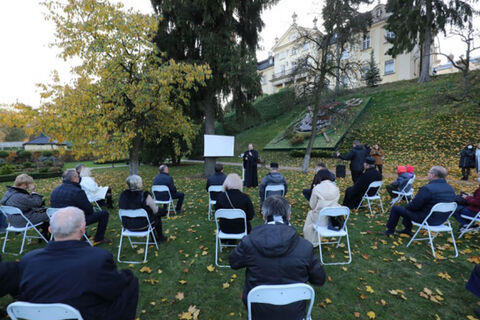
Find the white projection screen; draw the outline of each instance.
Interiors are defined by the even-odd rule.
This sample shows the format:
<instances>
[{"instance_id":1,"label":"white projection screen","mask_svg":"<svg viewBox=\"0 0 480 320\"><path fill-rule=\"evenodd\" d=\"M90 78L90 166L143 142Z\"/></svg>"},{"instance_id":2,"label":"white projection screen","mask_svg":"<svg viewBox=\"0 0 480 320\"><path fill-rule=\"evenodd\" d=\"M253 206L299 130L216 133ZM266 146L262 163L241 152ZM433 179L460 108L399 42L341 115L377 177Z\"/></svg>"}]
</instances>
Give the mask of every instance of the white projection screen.
<instances>
[{"instance_id":1,"label":"white projection screen","mask_svg":"<svg viewBox=\"0 0 480 320\"><path fill-rule=\"evenodd\" d=\"M204 157L225 157L234 156L234 136L212 135L204 135Z\"/></svg>"}]
</instances>

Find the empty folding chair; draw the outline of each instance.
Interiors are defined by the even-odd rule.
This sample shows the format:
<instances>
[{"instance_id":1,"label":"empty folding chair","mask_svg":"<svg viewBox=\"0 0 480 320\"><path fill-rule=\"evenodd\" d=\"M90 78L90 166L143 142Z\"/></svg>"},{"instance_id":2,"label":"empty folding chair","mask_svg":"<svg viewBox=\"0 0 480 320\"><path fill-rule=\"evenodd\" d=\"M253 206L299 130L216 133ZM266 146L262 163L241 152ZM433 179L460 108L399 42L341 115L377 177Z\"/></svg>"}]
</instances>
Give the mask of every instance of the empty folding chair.
<instances>
[{"instance_id":1,"label":"empty folding chair","mask_svg":"<svg viewBox=\"0 0 480 320\"><path fill-rule=\"evenodd\" d=\"M154 232L154 228L151 224L149 219L148 214L144 209L139 209L131 210L119 209L119 215L121 222L123 217L130 218L143 218L147 220L146 230L142 231L135 231L127 229L122 225L121 233L118 251L117 258L118 262L129 263L143 263L147 261L148 247L153 243L149 240L149 236L151 235L156 248L158 251L158 246L156 238ZM124 236L128 238L130 245L133 250L135 244L145 244L144 255L143 261L121 261L120 258L123 239ZM130 237L145 237L147 241L143 242L133 242Z\"/></svg>"},{"instance_id":2,"label":"empty folding chair","mask_svg":"<svg viewBox=\"0 0 480 320\"><path fill-rule=\"evenodd\" d=\"M319 212L319 216L315 225L313 226L318 238L318 244L319 250L320 260L323 265L328 265L347 264L351 263L352 259L348 233L347 222L349 217L350 211L348 207L340 206L342 207L328 207L324 208ZM347 247L349 256L348 261L344 262L336 262L324 263L323 258L322 245L332 244L336 244L337 249L340 244L343 237L347 238L346 239ZM322 219L320 218L323 216L327 216L330 220L330 217L337 217L341 216L344 217L344 221L343 226L340 227L339 230L333 230L328 228L328 226L320 226L319 223ZM322 238L338 238L337 241L322 242Z\"/></svg>"},{"instance_id":3,"label":"empty folding chair","mask_svg":"<svg viewBox=\"0 0 480 320\"><path fill-rule=\"evenodd\" d=\"M43 239L47 244L48 241L41 233L37 228L39 226L43 224L43 222L41 222L34 224L23 214L21 210L15 207L7 206L1 206L0 209L9 220L11 216L20 215L24 219L26 223L24 227L15 227L10 224L10 221L8 224L2 249L2 252L6 254L5 249L8 238L9 232L14 232L23 233L23 238L20 250L18 254L22 254L26 238L30 239L34 238L39 239ZM36 231L39 236L28 236L28 231L32 229Z\"/></svg>"},{"instance_id":4,"label":"empty folding chair","mask_svg":"<svg viewBox=\"0 0 480 320\"><path fill-rule=\"evenodd\" d=\"M211 197L216 194L217 195L223 191L223 186L221 185L210 185L208 189L209 202L208 207L208 220L211 220L211 215L213 206L216 204L216 200L215 200Z\"/></svg>"},{"instance_id":5,"label":"empty folding chair","mask_svg":"<svg viewBox=\"0 0 480 320\"><path fill-rule=\"evenodd\" d=\"M311 320L311 312L313 307L315 296L315 292L312 287L304 283L294 283L296 284L276 285L261 285L254 288L248 293L247 299L248 319L252 320L252 303L268 304L273 305L287 305L299 301L310 300L306 315L303 319L307 320Z\"/></svg>"},{"instance_id":6,"label":"empty folding chair","mask_svg":"<svg viewBox=\"0 0 480 320\"><path fill-rule=\"evenodd\" d=\"M480 211L474 216L461 215L461 217L470 221L466 227L462 229L462 230L458 238L459 240L465 233L473 231L476 232L474 233L478 232L479 228L472 228L472 226L475 222L480 223Z\"/></svg>"},{"instance_id":7,"label":"empty folding chair","mask_svg":"<svg viewBox=\"0 0 480 320\"><path fill-rule=\"evenodd\" d=\"M7 308L7 312L9 316L12 320L24 319L31 320L63 320L68 319L83 320L83 319L79 311L69 305L60 303L45 304L31 303L18 301L10 304Z\"/></svg>"},{"instance_id":8,"label":"empty folding chair","mask_svg":"<svg viewBox=\"0 0 480 320\"><path fill-rule=\"evenodd\" d=\"M279 184L281 185L267 185L265 188L265 194L264 198L265 200L268 196L275 195L279 195L283 197L285 194L285 188L283 184Z\"/></svg>"},{"instance_id":9,"label":"empty folding chair","mask_svg":"<svg viewBox=\"0 0 480 320\"><path fill-rule=\"evenodd\" d=\"M455 241L452 228L449 219L452 216L456 209L457 205L454 201L450 203L438 203L432 207L431 211L423 221L422 223L419 223L412 221L412 224L418 227L418 229L407 245L407 247L415 240L420 241L425 240L429 240L433 256L436 258L435 250L434 246L433 241L440 232L450 232L451 237L455 252L455 257L459 256ZM428 221L433 214L441 215L441 223L434 225L430 225ZM422 229L426 231L429 237L425 238L416 239L417 236ZM433 238L431 233L434 233Z\"/></svg>"},{"instance_id":10,"label":"empty folding chair","mask_svg":"<svg viewBox=\"0 0 480 320\"><path fill-rule=\"evenodd\" d=\"M361 207L364 200L366 200L367 201L370 214L373 214L370 201L379 200L382 212L383 214L384 212L383 206L380 194L380 189L382 185L382 181L375 181L371 183L370 182L369 188L368 186L367 190L363 196L361 201L357 208L357 210ZM376 191L374 195L370 196L369 197L370 190L375 189L376 187Z\"/></svg>"},{"instance_id":11,"label":"empty folding chair","mask_svg":"<svg viewBox=\"0 0 480 320\"><path fill-rule=\"evenodd\" d=\"M167 218L169 217L171 210L175 215L175 208L173 199L171 195L170 190L167 185L153 185L152 188L153 199L156 205L168 205L167 214ZM156 193L167 193L164 195L168 195L168 199L166 196L162 201L162 199L158 199Z\"/></svg>"},{"instance_id":12,"label":"empty folding chair","mask_svg":"<svg viewBox=\"0 0 480 320\"><path fill-rule=\"evenodd\" d=\"M247 235L247 222L246 215L244 211L240 209L220 209L215 211L216 233L216 243L215 260L215 264L219 267L229 267L229 265L219 265L218 260L219 251L221 252L223 247L234 247L237 245L227 244L222 244L221 240L240 240ZM219 219L243 219L244 223L244 232L232 234L233 233L225 233L220 230Z\"/></svg>"},{"instance_id":13,"label":"empty folding chair","mask_svg":"<svg viewBox=\"0 0 480 320\"><path fill-rule=\"evenodd\" d=\"M59 208L47 208L46 214L50 218L50 220L54 213L61 209ZM83 235L87 242L92 246L94 246L93 245L90 240L86 234L85 232ZM53 233L50 238L50 242L53 238Z\"/></svg>"},{"instance_id":14,"label":"empty folding chair","mask_svg":"<svg viewBox=\"0 0 480 320\"><path fill-rule=\"evenodd\" d=\"M403 198L408 203L410 202L413 197L413 188L414 178L411 178L403 188L399 191L391 191L398 196L393 199L392 198L391 204L392 206L397 202L401 201Z\"/></svg>"}]
</instances>

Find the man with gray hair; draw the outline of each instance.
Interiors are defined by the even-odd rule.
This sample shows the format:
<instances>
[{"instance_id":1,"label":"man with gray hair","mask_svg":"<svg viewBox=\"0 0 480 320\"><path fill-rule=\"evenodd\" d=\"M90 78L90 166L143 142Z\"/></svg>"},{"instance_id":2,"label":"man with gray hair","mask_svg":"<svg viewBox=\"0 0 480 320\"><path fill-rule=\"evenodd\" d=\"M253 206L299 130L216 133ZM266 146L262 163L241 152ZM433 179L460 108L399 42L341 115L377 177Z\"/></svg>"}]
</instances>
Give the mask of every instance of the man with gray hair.
<instances>
[{"instance_id":1,"label":"man with gray hair","mask_svg":"<svg viewBox=\"0 0 480 320\"><path fill-rule=\"evenodd\" d=\"M232 269L247 268L242 301L246 304L249 291L258 285L304 283L308 281L315 285L322 285L325 280L325 273L315 254L312 244L306 240L298 236L294 227L289 225L290 211L290 206L285 198L276 195L267 198L263 203L262 213L266 223L253 229L229 255L229 261ZM305 312L305 302L299 302L283 306L277 306L257 304L253 305L253 319L302 319Z\"/></svg>"},{"instance_id":2,"label":"man with gray hair","mask_svg":"<svg viewBox=\"0 0 480 320\"><path fill-rule=\"evenodd\" d=\"M62 174L63 183L52 191L50 199L50 206L53 208L63 208L71 206L79 208L84 212L87 226L88 225L98 222L98 224L94 240L96 244L107 243L112 241L104 237L108 222L109 215L108 211L94 211L93 207L79 183L79 176L75 169L68 169Z\"/></svg>"},{"instance_id":3,"label":"man with gray hair","mask_svg":"<svg viewBox=\"0 0 480 320\"><path fill-rule=\"evenodd\" d=\"M135 318L138 296L138 280L129 269L118 271L110 252L102 248L92 247L87 243L80 240L85 230L86 223L83 211L75 207L69 207L58 210L50 219L50 231L53 235L55 240L48 243L46 247L28 253L20 260L20 291L19 300L35 303L62 303L70 305L80 311L83 319L110 319L131 320Z\"/></svg>"},{"instance_id":4,"label":"man with gray hair","mask_svg":"<svg viewBox=\"0 0 480 320\"><path fill-rule=\"evenodd\" d=\"M177 192L177 189L174 183L173 179L169 174L169 169L167 165L163 164L159 166L159 174L154 178L153 185L166 185L169 189L172 199L178 199L175 210L177 214L182 213L182 206L184 199L184 193L180 192ZM164 201L168 200L168 192L155 192L155 198Z\"/></svg>"},{"instance_id":5,"label":"man with gray hair","mask_svg":"<svg viewBox=\"0 0 480 320\"><path fill-rule=\"evenodd\" d=\"M403 221L404 229L398 232L412 236L412 221L420 223L426 218L435 204L442 202L454 202L455 198L455 192L452 186L451 186L446 182L447 170L441 166L433 166L428 172L427 178L430 182L421 188L413 200L404 207L398 206L393 206L386 226L387 230L383 233L388 236L393 235L400 218L403 217ZM443 222L444 220L443 216L432 214L428 221L432 226Z\"/></svg>"}]
</instances>

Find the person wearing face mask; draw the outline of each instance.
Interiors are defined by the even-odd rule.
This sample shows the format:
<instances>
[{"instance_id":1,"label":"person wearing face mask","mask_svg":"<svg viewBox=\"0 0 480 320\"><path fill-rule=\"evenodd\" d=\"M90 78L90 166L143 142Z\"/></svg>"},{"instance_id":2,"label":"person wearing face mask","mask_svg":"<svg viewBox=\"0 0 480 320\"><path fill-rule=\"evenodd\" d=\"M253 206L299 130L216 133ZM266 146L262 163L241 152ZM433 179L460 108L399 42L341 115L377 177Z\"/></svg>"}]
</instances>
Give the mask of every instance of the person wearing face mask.
<instances>
[{"instance_id":1,"label":"person wearing face mask","mask_svg":"<svg viewBox=\"0 0 480 320\"><path fill-rule=\"evenodd\" d=\"M473 217L480 211L480 174L477 179L479 186L472 195L465 194L461 194L465 201L465 205L458 205L456 210L453 215L460 224L461 225L460 232L463 232L469 223L470 221L461 217L463 215ZM472 225L471 229L477 229L480 227L477 225Z\"/></svg>"}]
</instances>

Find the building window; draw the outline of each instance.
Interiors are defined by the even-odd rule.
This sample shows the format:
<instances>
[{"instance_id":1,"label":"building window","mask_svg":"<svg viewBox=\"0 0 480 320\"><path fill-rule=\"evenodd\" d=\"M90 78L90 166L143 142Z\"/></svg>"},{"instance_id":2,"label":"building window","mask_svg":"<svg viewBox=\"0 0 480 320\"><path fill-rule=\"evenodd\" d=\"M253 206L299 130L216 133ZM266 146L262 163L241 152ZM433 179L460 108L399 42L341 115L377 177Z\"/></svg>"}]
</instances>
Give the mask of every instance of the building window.
<instances>
[{"instance_id":1,"label":"building window","mask_svg":"<svg viewBox=\"0 0 480 320\"><path fill-rule=\"evenodd\" d=\"M395 72L395 66L393 58L392 60L385 61L385 71L384 73L385 75L392 74Z\"/></svg>"},{"instance_id":2,"label":"building window","mask_svg":"<svg viewBox=\"0 0 480 320\"><path fill-rule=\"evenodd\" d=\"M284 51L280 52L279 57L280 60L282 60L286 58L286 53L287 52Z\"/></svg>"},{"instance_id":3,"label":"building window","mask_svg":"<svg viewBox=\"0 0 480 320\"><path fill-rule=\"evenodd\" d=\"M349 58L349 49L347 48L346 47L342 53L342 55L341 59L344 60Z\"/></svg>"},{"instance_id":4,"label":"building window","mask_svg":"<svg viewBox=\"0 0 480 320\"><path fill-rule=\"evenodd\" d=\"M286 70L285 65L282 65L280 68L280 73L281 75L285 75L285 68Z\"/></svg>"},{"instance_id":5,"label":"building window","mask_svg":"<svg viewBox=\"0 0 480 320\"><path fill-rule=\"evenodd\" d=\"M366 76L368 72L370 69L370 67L369 66L366 66L362 67L360 71L361 75L361 79L364 80L366 79Z\"/></svg>"},{"instance_id":6,"label":"building window","mask_svg":"<svg viewBox=\"0 0 480 320\"><path fill-rule=\"evenodd\" d=\"M296 54L296 49L294 46L291 50L291 54L292 56Z\"/></svg>"},{"instance_id":7,"label":"building window","mask_svg":"<svg viewBox=\"0 0 480 320\"><path fill-rule=\"evenodd\" d=\"M363 50L367 49L371 47L370 40L370 34L364 34L362 42L362 50Z\"/></svg>"},{"instance_id":8,"label":"building window","mask_svg":"<svg viewBox=\"0 0 480 320\"><path fill-rule=\"evenodd\" d=\"M394 39L395 37L395 33L391 31L387 30L386 31L386 39Z\"/></svg>"},{"instance_id":9,"label":"building window","mask_svg":"<svg viewBox=\"0 0 480 320\"><path fill-rule=\"evenodd\" d=\"M266 76L262 76L261 81L264 86L266 83Z\"/></svg>"}]
</instances>

